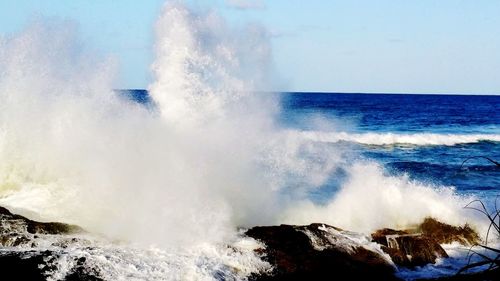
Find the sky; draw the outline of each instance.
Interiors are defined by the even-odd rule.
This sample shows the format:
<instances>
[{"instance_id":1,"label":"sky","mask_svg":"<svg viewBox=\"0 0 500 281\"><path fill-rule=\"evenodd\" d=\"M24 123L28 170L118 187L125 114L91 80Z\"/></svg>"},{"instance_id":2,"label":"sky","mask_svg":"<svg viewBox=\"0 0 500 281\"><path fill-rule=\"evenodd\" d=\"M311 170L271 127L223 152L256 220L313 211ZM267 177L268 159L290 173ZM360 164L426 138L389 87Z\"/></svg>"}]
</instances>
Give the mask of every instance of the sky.
<instances>
[{"instance_id":1,"label":"sky","mask_svg":"<svg viewBox=\"0 0 500 281\"><path fill-rule=\"evenodd\" d=\"M275 66L283 88L261 90L331 92L441 93L500 94L500 0L274 0L187 0L191 5L214 9L227 19L229 25L260 24L266 27L271 34ZM120 76L118 88L146 88L151 81L150 65L154 58L153 52L154 36L153 26L160 13L164 0L73 0L69 1L55 0L0 0L0 35L12 34L21 30L35 18L58 18L77 22L82 38L98 52L116 57L120 66Z\"/></svg>"}]
</instances>

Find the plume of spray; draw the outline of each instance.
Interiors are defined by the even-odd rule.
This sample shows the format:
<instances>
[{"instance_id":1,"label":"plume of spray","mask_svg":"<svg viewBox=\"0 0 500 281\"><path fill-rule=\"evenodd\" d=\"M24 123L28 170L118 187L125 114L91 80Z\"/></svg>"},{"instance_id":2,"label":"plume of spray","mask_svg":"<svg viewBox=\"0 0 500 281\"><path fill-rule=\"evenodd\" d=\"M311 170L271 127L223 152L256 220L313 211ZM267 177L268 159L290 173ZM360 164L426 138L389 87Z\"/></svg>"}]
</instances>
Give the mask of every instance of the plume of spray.
<instances>
[{"instance_id":1,"label":"plume of spray","mask_svg":"<svg viewBox=\"0 0 500 281\"><path fill-rule=\"evenodd\" d=\"M419 224L427 217L432 217L444 222L454 225L461 225L468 221L481 230L485 230L485 221L464 209L465 205L474 198L467 196L458 196L453 187L440 187L411 180L407 175L395 176L388 176L384 174L383 169L379 164L361 161L348 168L349 177L335 196L323 205L314 204L309 201L297 202L295 208L287 210L282 221L301 224L313 221L329 222L334 225L347 229L352 229L365 233L370 233L375 230L390 227L397 229L404 229Z\"/></svg>"},{"instance_id":2,"label":"plume of spray","mask_svg":"<svg viewBox=\"0 0 500 281\"><path fill-rule=\"evenodd\" d=\"M224 20L213 11L202 13L196 13L188 9L179 2L173 1L166 4L156 26L157 39L156 46L156 59L152 67L155 77L155 82L149 87L150 93L159 106L161 113L167 122L176 123L183 127L189 126L193 122L201 122L209 123L217 119L223 120L231 114L238 115L234 110L244 111L240 113L262 114L269 115L273 111L268 109L256 110L258 105L250 103L250 99L255 98L255 94L249 95L254 91L268 88L271 80L272 58L268 32L263 27L256 25L249 25L239 29L232 29L227 26ZM256 118L266 118L271 116L256 116Z\"/></svg>"},{"instance_id":3,"label":"plume of spray","mask_svg":"<svg viewBox=\"0 0 500 281\"><path fill-rule=\"evenodd\" d=\"M327 206L317 206L304 198L310 190L323 185L333 171L343 164L341 151L334 146L309 139L294 131L280 129L273 121L279 110L276 99L255 92L268 87L273 80L271 49L267 32L262 27L250 25L241 29L232 29L214 12L195 12L179 2L167 2L157 23L156 59L152 68L156 80L148 87L156 107L150 110L123 98L111 91L113 83L113 63L93 56L75 35L75 28L66 23L34 23L19 35L0 39L0 204L44 219L76 223L90 230L119 238L165 246L221 242L236 234L236 227L287 222L322 222L334 224L353 230L366 230L383 224L387 227L413 222L425 215L441 215L427 208L431 204L444 204L449 212L442 216L445 220L460 215L461 201L448 202L408 200L421 193L410 191L415 186L399 178L385 178L380 169L367 165L354 165L348 182ZM391 205L375 223L365 225L356 220L357 205L363 202L359 197L366 190L379 190L385 181L394 183L394 189L409 190L400 193L399 205ZM403 206L405 201L422 210L419 215L393 221L390 213ZM365 207L366 220L372 218L387 200L381 200ZM428 186L424 193L434 199L439 197L438 191Z\"/></svg>"},{"instance_id":4,"label":"plume of spray","mask_svg":"<svg viewBox=\"0 0 500 281\"><path fill-rule=\"evenodd\" d=\"M157 57L152 69L157 79L149 88L157 108L152 111L121 98L111 91L113 72L109 63L91 59L73 30L60 23L51 24L35 23L19 35L2 40L0 88L2 103L0 130L2 136L0 174L2 186L0 203L46 219L76 223L90 230L125 239L167 245L224 240L235 232L236 227L276 222L277 215L287 202L281 194L303 193L297 191L321 184L334 167L335 159L327 148L301 142L299 138L278 130L272 120L277 111L276 101L253 93L268 84L271 56L267 32L254 24L237 31L227 27L224 21L213 12L195 13L179 3L166 3L157 26ZM284 186L294 187L287 191L282 190Z\"/></svg>"}]
</instances>

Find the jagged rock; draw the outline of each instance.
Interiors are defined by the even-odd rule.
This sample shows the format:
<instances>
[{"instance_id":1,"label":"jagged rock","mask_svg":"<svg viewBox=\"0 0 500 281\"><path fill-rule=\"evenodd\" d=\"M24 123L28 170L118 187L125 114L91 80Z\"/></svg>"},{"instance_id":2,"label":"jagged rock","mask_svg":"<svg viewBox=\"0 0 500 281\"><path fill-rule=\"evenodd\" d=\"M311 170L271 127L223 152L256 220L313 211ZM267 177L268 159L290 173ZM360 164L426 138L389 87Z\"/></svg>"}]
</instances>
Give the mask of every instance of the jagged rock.
<instances>
[{"instance_id":1,"label":"jagged rock","mask_svg":"<svg viewBox=\"0 0 500 281\"><path fill-rule=\"evenodd\" d=\"M61 223L51 222L39 222L31 220L21 215L13 214L6 208L0 207L0 246L10 247L14 247L22 245L31 245L31 247L36 246L36 239L38 235L72 234L77 233L84 232L84 230L78 226Z\"/></svg>"},{"instance_id":2,"label":"jagged rock","mask_svg":"<svg viewBox=\"0 0 500 281\"><path fill-rule=\"evenodd\" d=\"M331 226L320 224L312 224L307 226L293 226L289 225L254 227L246 231L246 235L264 243L266 247L259 250L263 258L273 266L274 270L266 275L254 276L250 279L257 280L368 280L398 280L394 275L394 268L380 250L372 249L368 246L374 245L366 238L366 245L362 243L360 234L343 231Z\"/></svg>"},{"instance_id":3,"label":"jagged rock","mask_svg":"<svg viewBox=\"0 0 500 281\"><path fill-rule=\"evenodd\" d=\"M476 232L467 225L461 227L457 227L442 223L432 218L426 218L422 223L413 229L405 230L382 229L377 231L372 234L372 240L382 245L382 249L390 256L395 264L403 266L419 266L435 262L437 258L448 256L440 244L458 242L464 245L473 245L479 241L479 237Z\"/></svg>"},{"instance_id":4,"label":"jagged rock","mask_svg":"<svg viewBox=\"0 0 500 281\"><path fill-rule=\"evenodd\" d=\"M378 230L372 234L371 235L373 241L379 244L383 245L388 246L388 242L386 237L390 235L404 235L409 234L408 232L404 231L397 230L386 228Z\"/></svg>"},{"instance_id":5,"label":"jagged rock","mask_svg":"<svg viewBox=\"0 0 500 281\"><path fill-rule=\"evenodd\" d=\"M454 227L429 218L413 229L403 230L382 229L374 233L371 238L358 233L350 232L323 224L313 224L305 226L294 226L288 225L255 227L246 231L246 235L262 242L266 246L256 251L274 267L272 272L251 276L252 280L400 280L394 276L394 265L413 266L434 262L437 257L447 257L446 253L439 244L457 241L465 245L470 245L478 242L479 236L468 226ZM0 252L0 271L4 280L46 280L58 260L62 257L67 258L67 245L86 243L84 238L67 235L84 231L80 227L61 223L46 223L34 221L22 216L13 214L7 209L0 207L0 246L22 249L18 251L5 248ZM63 280L101 280L99 271L86 261L85 257L74 257L71 262L73 266ZM42 247L37 251L37 241L51 235L57 235L49 251ZM498 270L493 273L441 280L481 280L479 279L459 279L481 276L489 280L490 276L498 277ZM386 254L392 258L391 262Z\"/></svg>"},{"instance_id":6,"label":"jagged rock","mask_svg":"<svg viewBox=\"0 0 500 281\"><path fill-rule=\"evenodd\" d=\"M2 252L0 255L0 271L2 275L2 279L9 280L28 280L39 281L46 280L44 273L43 275L44 270L48 270L48 268L42 269L46 262L51 256L51 251L37 252L31 252L21 253L13 251L11 252Z\"/></svg>"},{"instance_id":7,"label":"jagged rock","mask_svg":"<svg viewBox=\"0 0 500 281\"><path fill-rule=\"evenodd\" d=\"M24 228L28 233L35 234L70 234L74 233L83 232L83 229L78 226L55 222L39 222L31 220L21 215L13 214L6 208L0 207L0 218L2 221L2 229L8 228L9 231L16 231L16 228ZM9 223L5 226L4 222Z\"/></svg>"},{"instance_id":8,"label":"jagged rock","mask_svg":"<svg viewBox=\"0 0 500 281\"><path fill-rule=\"evenodd\" d=\"M65 276L65 281L102 281L105 280L101 278L100 275L99 271L95 268L87 264L87 261L85 257L81 257L76 261L76 266L72 268L68 275Z\"/></svg>"},{"instance_id":9,"label":"jagged rock","mask_svg":"<svg viewBox=\"0 0 500 281\"><path fill-rule=\"evenodd\" d=\"M391 256L391 258L395 264L402 266L419 266L435 262L437 258L444 257L448 257L447 253L444 250L436 241L431 238L418 234L413 234L403 231L398 231L390 229L384 229L376 232L372 235L373 240L382 245L382 250Z\"/></svg>"},{"instance_id":10,"label":"jagged rock","mask_svg":"<svg viewBox=\"0 0 500 281\"><path fill-rule=\"evenodd\" d=\"M15 214L0 206L0 246L10 248L3 248L0 252L0 268L1 280L46 280L50 273L54 268L53 262L64 254L60 249L64 249L66 244L85 241L68 235L83 232L83 229L77 226L60 223L55 223L51 222L47 223L34 221L22 216ZM85 258L81 258L75 261L75 266L71 268L63 280L72 281L88 280L93 281L103 280L99 277L99 272L90 265L86 264ZM60 235L54 244L57 248L53 250L36 250L38 238L47 235Z\"/></svg>"},{"instance_id":11,"label":"jagged rock","mask_svg":"<svg viewBox=\"0 0 500 281\"><path fill-rule=\"evenodd\" d=\"M466 246L470 246L479 243L480 239L479 235L467 224L458 227L442 223L432 218L426 218L423 223L418 226L416 230L417 231L441 244L448 244L453 242L457 242L462 244Z\"/></svg>"},{"instance_id":12,"label":"jagged rock","mask_svg":"<svg viewBox=\"0 0 500 281\"><path fill-rule=\"evenodd\" d=\"M1 280L19 280L42 281L47 280L48 273L55 268L50 263L57 258L59 254L49 251L37 251L19 252L13 251L11 252L4 252L0 253L0 268ZM98 272L85 265L85 259L81 260L78 260L76 266L65 276L63 280L68 281L99 281L104 280L99 277Z\"/></svg>"}]
</instances>

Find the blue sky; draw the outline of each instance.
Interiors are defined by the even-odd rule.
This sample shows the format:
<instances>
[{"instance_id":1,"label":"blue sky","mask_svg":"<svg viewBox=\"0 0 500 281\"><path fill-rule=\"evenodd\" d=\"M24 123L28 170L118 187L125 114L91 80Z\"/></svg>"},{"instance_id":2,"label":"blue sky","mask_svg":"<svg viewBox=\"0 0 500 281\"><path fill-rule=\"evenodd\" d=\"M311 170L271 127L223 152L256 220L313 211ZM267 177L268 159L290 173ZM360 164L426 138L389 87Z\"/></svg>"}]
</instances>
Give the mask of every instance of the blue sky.
<instances>
[{"instance_id":1,"label":"blue sky","mask_svg":"<svg viewBox=\"0 0 500 281\"><path fill-rule=\"evenodd\" d=\"M192 4L216 9L232 24L261 23L274 34L272 41L276 67L286 87L278 90L297 91L448 93L500 93L500 0L317 0L189 0ZM119 88L145 88L150 81L149 65L152 61L153 25L160 12L164 0L147 0L143 1L127 0L75 0L69 1L53 0L37 1L18 0L14 1L0 0L0 34L9 34L20 30L35 17L54 17L73 20L78 22L83 38L91 46L104 54L110 54L117 57L120 64L121 76Z\"/></svg>"}]
</instances>

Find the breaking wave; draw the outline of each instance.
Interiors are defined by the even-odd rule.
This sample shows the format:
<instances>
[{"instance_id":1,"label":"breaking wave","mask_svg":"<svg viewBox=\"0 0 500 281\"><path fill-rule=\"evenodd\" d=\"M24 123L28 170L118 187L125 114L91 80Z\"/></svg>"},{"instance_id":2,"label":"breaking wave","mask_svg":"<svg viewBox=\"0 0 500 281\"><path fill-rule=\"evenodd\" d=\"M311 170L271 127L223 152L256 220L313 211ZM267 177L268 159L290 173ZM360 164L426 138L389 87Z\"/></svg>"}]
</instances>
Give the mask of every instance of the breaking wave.
<instances>
[{"instance_id":1,"label":"breaking wave","mask_svg":"<svg viewBox=\"0 0 500 281\"><path fill-rule=\"evenodd\" d=\"M476 143L484 141L500 142L500 134L449 134L427 133L413 133L408 134L400 133L376 133L372 132L362 133L333 132L311 131L303 131L298 133L305 138L313 141L334 143L343 141L357 143L365 145L377 145L381 146L386 145L408 145L425 146L436 145L453 146L459 144L463 144Z\"/></svg>"}]
</instances>

